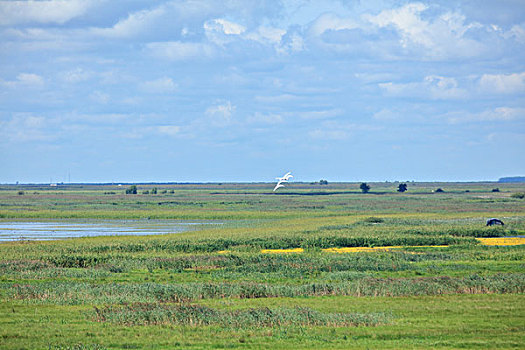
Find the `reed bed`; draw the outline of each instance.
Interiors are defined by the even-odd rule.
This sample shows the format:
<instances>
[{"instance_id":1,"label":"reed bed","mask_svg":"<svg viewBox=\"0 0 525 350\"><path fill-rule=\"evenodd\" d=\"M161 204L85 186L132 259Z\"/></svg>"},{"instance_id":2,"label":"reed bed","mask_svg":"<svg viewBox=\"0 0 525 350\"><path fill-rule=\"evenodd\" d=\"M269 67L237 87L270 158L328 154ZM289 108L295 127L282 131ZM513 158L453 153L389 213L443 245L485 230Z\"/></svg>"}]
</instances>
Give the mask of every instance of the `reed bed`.
<instances>
[{"instance_id":1,"label":"reed bed","mask_svg":"<svg viewBox=\"0 0 525 350\"><path fill-rule=\"evenodd\" d=\"M116 253L97 254L91 253L85 254L58 252L36 259L16 259L0 261L0 281L5 280L32 279L39 280L51 278L65 280L72 278L100 283L125 278L132 281L137 274L146 274L152 278L161 275L167 281L208 279L209 280L242 280L277 279L314 280L326 273L341 271L366 272L378 274L398 273L435 274L439 270L444 274L452 272L452 267L461 264L465 268L453 270L454 275L472 273L474 268L481 272L488 273L487 267L498 261L499 271L506 265L508 272L521 272L520 262L525 260L525 253L520 246L508 246L494 247L478 245L474 247L468 246L444 247L437 250L431 247L405 247L388 251L380 249L369 252L355 252L351 254L327 254L321 251L305 251L301 254L221 253L214 254L164 255L158 256L141 253L130 254ZM336 251L347 251L353 248L344 248Z\"/></svg>"},{"instance_id":2,"label":"reed bed","mask_svg":"<svg viewBox=\"0 0 525 350\"><path fill-rule=\"evenodd\" d=\"M46 282L35 284L18 284L4 285L1 292L12 300L22 300L28 303L70 305L97 304L120 304L138 302L148 303L157 302L169 303L176 302L188 302L204 299L225 298L244 299L286 297L292 298L312 296L334 296L341 295L362 297L367 296L401 296L492 293L525 293L525 276L521 274L498 274L489 276L472 275L464 278L442 277L414 278L372 278L368 277L340 283L307 283L300 285L257 283L206 283L160 284L156 283L126 284L116 283L100 284L69 282Z\"/></svg>"},{"instance_id":3,"label":"reed bed","mask_svg":"<svg viewBox=\"0 0 525 350\"><path fill-rule=\"evenodd\" d=\"M253 308L230 311L216 309L201 305L183 304L178 305L150 303L135 303L121 307L113 306L107 306L100 309L96 307L94 319L99 322L109 322L133 326L138 325L165 325L169 324L193 326L194 327L216 325L226 328L240 329L268 327L284 327L317 326L342 327L375 326L388 323L390 319L383 313L324 313L305 307L287 308L283 307L277 308Z\"/></svg>"}]
</instances>

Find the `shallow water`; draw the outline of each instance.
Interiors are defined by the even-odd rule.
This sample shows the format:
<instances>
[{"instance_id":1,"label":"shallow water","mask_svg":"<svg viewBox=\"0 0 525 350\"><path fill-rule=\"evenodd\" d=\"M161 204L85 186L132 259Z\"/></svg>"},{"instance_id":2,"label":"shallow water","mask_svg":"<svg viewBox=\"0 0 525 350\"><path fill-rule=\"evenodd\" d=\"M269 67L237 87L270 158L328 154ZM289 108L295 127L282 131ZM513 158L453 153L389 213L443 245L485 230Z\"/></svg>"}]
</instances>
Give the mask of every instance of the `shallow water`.
<instances>
[{"instance_id":1,"label":"shallow water","mask_svg":"<svg viewBox=\"0 0 525 350\"><path fill-rule=\"evenodd\" d=\"M82 221L22 221L0 222L0 241L31 240L51 240L82 237L124 235L149 235L173 233L178 233L197 228L200 225L219 224L221 223L199 222L182 222L168 221L146 220L84 220Z\"/></svg>"}]
</instances>

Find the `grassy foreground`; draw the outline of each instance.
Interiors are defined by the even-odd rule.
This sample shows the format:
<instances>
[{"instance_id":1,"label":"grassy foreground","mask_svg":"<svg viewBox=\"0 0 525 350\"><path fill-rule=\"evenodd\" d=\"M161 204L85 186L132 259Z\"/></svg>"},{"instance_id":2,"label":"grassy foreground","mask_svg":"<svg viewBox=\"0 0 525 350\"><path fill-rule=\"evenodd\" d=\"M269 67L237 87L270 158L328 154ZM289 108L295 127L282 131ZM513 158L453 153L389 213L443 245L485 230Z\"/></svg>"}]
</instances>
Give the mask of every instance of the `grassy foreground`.
<instances>
[{"instance_id":1,"label":"grassy foreground","mask_svg":"<svg viewBox=\"0 0 525 350\"><path fill-rule=\"evenodd\" d=\"M261 299L218 301L208 301L208 305L219 308L241 308L292 305L306 306L327 312L357 312L386 311L392 314L394 319L389 324L366 327L289 326L281 327L258 327L238 329L224 328L220 326L195 326L166 324L156 325L138 325L132 326L94 322L92 306L29 305L21 303L2 303L0 309L2 332L2 347L11 349L60 348L96 349L105 348L135 349L140 348L269 348L394 348L523 348L523 330L524 304L522 295L506 294L490 294L486 295L462 295L403 297L327 297L300 299Z\"/></svg>"},{"instance_id":2,"label":"grassy foreground","mask_svg":"<svg viewBox=\"0 0 525 350\"><path fill-rule=\"evenodd\" d=\"M79 185L54 188L5 186L0 188L0 219L5 220L154 219L207 221L216 219L221 224L201 226L185 233L149 236L96 237L45 242L9 242L0 244L0 349L64 349L289 348L525 348L525 296L525 245L482 245L483 238L525 235L525 201L514 193L524 192L520 184L409 184L409 193L396 193L396 184L372 184L372 193L360 194L359 184L337 184L331 185L293 184L278 194L271 194L271 185L254 184L139 186L139 195L124 195L124 187ZM485 219L497 216L507 224L503 227L485 227ZM141 194L157 186L158 194ZM445 193L432 193L439 186ZM515 244L518 240L500 239ZM393 249L369 249L388 246Z\"/></svg>"}]
</instances>

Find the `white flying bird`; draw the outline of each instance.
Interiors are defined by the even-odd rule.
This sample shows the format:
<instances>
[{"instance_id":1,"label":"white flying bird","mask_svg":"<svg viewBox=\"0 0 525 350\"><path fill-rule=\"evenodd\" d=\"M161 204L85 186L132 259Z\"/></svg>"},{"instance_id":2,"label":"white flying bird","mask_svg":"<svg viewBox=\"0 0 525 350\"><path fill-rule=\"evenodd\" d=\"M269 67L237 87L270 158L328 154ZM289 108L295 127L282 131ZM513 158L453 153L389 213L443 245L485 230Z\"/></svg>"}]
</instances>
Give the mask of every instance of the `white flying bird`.
<instances>
[{"instance_id":1,"label":"white flying bird","mask_svg":"<svg viewBox=\"0 0 525 350\"><path fill-rule=\"evenodd\" d=\"M283 176L284 177L276 178L278 181L278 182L274 188L273 190L274 192L278 189L282 187L284 187L283 183L287 183L290 178L294 176L290 174L292 173L290 171Z\"/></svg>"},{"instance_id":2,"label":"white flying bird","mask_svg":"<svg viewBox=\"0 0 525 350\"><path fill-rule=\"evenodd\" d=\"M290 172L289 172L284 175L284 176L280 178L275 178L280 182L287 181L292 177L294 176L290 174L292 173Z\"/></svg>"},{"instance_id":3,"label":"white flying bird","mask_svg":"<svg viewBox=\"0 0 525 350\"><path fill-rule=\"evenodd\" d=\"M279 188L284 187L284 185L280 182L278 182L274 188L273 191L274 192Z\"/></svg>"}]
</instances>

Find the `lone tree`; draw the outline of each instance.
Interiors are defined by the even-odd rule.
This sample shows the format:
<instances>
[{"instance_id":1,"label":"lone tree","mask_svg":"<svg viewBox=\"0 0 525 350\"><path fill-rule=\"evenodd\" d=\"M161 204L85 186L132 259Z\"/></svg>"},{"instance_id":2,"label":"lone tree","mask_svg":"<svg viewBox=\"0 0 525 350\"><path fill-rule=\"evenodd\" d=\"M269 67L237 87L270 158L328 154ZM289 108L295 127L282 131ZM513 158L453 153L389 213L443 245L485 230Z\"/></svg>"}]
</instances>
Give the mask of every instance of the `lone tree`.
<instances>
[{"instance_id":1,"label":"lone tree","mask_svg":"<svg viewBox=\"0 0 525 350\"><path fill-rule=\"evenodd\" d=\"M401 183L403 184L399 184L398 187L397 191L402 193L403 192L407 191L407 184Z\"/></svg>"},{"instance_id":2,"label":"lone tree","mask_svg":"<svg viewBox=\"0 0 525 350\"><path fill-rule=\"evenodd\" d=\"M366 183L361 183L360 188L363 193L368 193L370 189L370 186Z\"/></svg>"},{"instance_id":3,"label":"lone tree","mask_svg":"<svg viewBox=\"0 0 525 350\"><path fill-rule=\"evenodd\" d=\"M321 179L319 182L320 185L328 185L328 181L324 179Z\"/></svg>"},{"instance_id":4,"label":"lone tree","mask_svg":"<svg viewBox=\"0 0 525 350\"><path fill-rule=\"evenodd\" d=\"M125 193L128 194L137 194L137 186L135 185L130 186L128 189L126 189Z\"/></svg>"}]
</instances>

